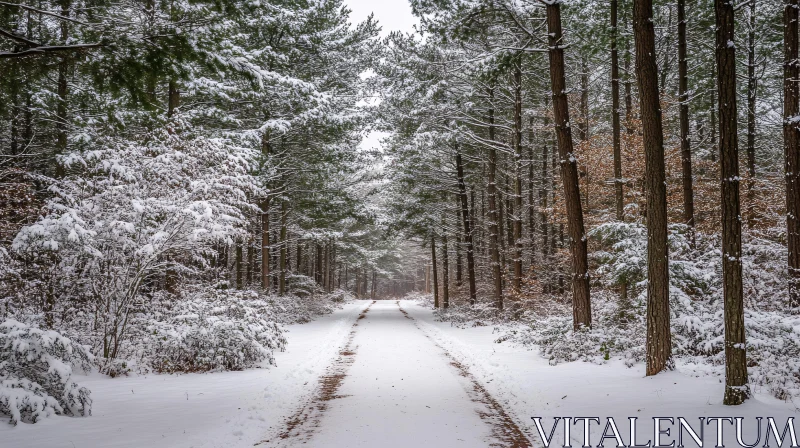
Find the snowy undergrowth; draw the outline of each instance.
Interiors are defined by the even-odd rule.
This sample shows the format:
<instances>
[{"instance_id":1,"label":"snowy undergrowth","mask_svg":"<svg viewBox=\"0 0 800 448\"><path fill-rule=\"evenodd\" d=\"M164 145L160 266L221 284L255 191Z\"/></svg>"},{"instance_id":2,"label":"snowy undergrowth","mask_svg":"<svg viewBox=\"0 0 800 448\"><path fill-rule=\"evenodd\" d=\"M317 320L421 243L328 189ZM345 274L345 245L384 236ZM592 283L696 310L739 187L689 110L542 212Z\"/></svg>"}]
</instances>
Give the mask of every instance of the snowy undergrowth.
<instances>
[{"instance_id":1,"label":"snowy undergrowth","mask_svg":"<svg viewBox=\"0 0 800 448\"><path fill-rule=\"evenodd\" d=\"M619 359L631 366L645 361L647 262L646 229L641 224L613 223L598 227L590 234L596 249L592 254L593 271L592 304L593 324L591 329L573 331L571 303L552 297L543 304L541 297L510 304L502 314L483 302L473 307L452 307L446 311L437 311L437 318L459 326L496 325L502 334L498 341L510 340L538 350L552 364L580 360L600 364ZM745 318L748 364L751 384L760 386L777 398L788 399L800 394L800 317L786 308L786 272L781 261L785 259L786 246L749 234L743 245L743 277L746 300ZM696 249L691 247L687 229L683 226L670 226L670 290L673 354L678 368L690 375L724 375L724 335L721 266L717 241L698 235ZM622 298L621 290L627 284L628 298Z\"/></svg>"},{"instance_id":2,"label":"snowy undergrowth","mask_svg":"<svg viewBox=\"0 0 800 448\"><path fill-rule=\"evenodd\" d=\"M54 331L43 331L13 320L6 320L0 324L0 414L10 415L10 423L15 425L19 422L35 423L40 419L54 414L76 416L90 416L92 402L89 389L80 386L72 380L73 369L87 373L91 368L92 357L87 349Z\"/></svg>"}]
</instances>

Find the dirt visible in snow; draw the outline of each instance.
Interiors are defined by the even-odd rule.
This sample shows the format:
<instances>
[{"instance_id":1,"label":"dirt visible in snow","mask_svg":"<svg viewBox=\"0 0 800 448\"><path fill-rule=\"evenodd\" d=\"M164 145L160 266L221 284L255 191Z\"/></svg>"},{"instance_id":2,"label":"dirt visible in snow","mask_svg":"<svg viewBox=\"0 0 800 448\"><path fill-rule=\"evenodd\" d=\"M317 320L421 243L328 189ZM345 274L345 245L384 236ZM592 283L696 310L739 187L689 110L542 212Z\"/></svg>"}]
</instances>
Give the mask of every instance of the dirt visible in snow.
<instances>
[{"instance_id":1,"label":"dirt visible in snow","mask_svg":"<svg viewBox=\"0 0 800 448\"><path fill-rule=\"evenodd\" d=\"M277 437L284 440L290 439L301 444L308 443L320 427L321 421L330 401L347 396L338 393L357 354L357 348L353 343L360 321L365 318L372 305L377 302L373 301L358 317L353 324L346 343L324 375L319 380L319 385L310 400L296 413L286 420L284 429ZM416 320L401 307L398 300L397 305L399 311L440 350L447 361L466 382L465 390L470 400L481 405L477 411L480 418L489 425L494 441L487 446L510 448L527 448L533 446L529 439L504 409L463 365L443 347L420 328ZM264 440L255 445L269 444L270 440Z\"/></svg>"},{"instance_id":2,"label":"dirt visible in snow","mask_svg":"<svg viewBox=\"0 0 800 448\"><path fill-rule=\"evenodd\" d=\"M364 319L374 301L368 307L361 312L353 325L345 345L326 372L319 380L319 386L307 404L302 407L299 411L286 420L284 429L277 437L281 439L297 438L308 440L313 434L314 429L318 427L322 416L327 408L327 401L345 397L336 393L347 375L347 371L354 361L356 350L353 344L359 320ZM270 443L270 440L263 440L255 444L257 446Z\"/></svg>"},{"instance_id":3,"label":"dirt visible in snow","mask_svg":"<svg viewBox=\"0 0 800 448\"><path fill-rule=\"evenodd\" d=\"M479 412L481 418L491 425L493 435L501 442L489 445L510 448L526 448L534 446L525 434L503 408L498 401L494 399L469 371L464 365L457 360L443 347L435 340L425 333L426 337L432 341L444 354L450 362L451 366L458 370L459 374L471 383L472 389L467 391L472 401L483 404L486 408L487 412ZM415 327L419 328L415 319L404 310L397 301L397 306L404 316L414 322Z\"/></svg>"}]
</instances>

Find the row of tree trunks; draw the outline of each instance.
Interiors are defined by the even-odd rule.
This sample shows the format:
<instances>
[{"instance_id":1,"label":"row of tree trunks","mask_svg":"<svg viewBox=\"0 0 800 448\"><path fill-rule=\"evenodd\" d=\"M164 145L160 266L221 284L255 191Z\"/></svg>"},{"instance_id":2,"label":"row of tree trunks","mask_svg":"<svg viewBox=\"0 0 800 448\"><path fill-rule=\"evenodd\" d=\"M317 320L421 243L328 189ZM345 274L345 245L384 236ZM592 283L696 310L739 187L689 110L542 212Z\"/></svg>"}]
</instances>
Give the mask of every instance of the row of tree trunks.
<instances>
[{"instance_id":1,"label":"row of tree trunks","mask_svg":"<svg viewBox=\"0 0 800 448\"><path fill-rule=\"evenodd\" d=\"M461 216L463 221L464 239L467 255L467 270L469 289L469 296L470 304L475 304L477 295L476 286L474 250L472 234L472 221L470 211L468 205L468 201L464 176L463 163L461 153L457 151L456 156L456 162L461 212Z\"/></svg>"},{"instance_id":2,"label":"row of tree trunks","mask_svg":"<svg viewBox=\"0 0 800 448\"><path fill-rule=\"evenodd\" d=\"M523 250L522 231L522 215L523 211L522 194L522 181L521 177L522 165L522 81L521 62L518 56L514 69L513 79L514 99L514 130L513 134L514 156L514 171L515 175L514 186L514 209L517 214L511 214L513 221L513 276L512 287L515 292L519 293L521 289L522 269L522 254Z\"/></svg>"},{"instance_id":3,"label":"row of tree trunks","mask_svg":"<svg viewBox=\"0 0 800 448\"><path fill-rule=\"evenodd\" d=\"M496 181L497 153L494 146L495 142L495 123L494 110L492 105L494 97L494 86L488 90L489 100L488 120L489 126L489 145L490 143L488 162L488 183L487 188L489 215L489 248L491 256L492 270L492 276L494 287L494 296L495 306L499 309L503 309L503 293L500 251L500 236L499 217L497 209L497 188Z\"/></svg>"}]
</instances>

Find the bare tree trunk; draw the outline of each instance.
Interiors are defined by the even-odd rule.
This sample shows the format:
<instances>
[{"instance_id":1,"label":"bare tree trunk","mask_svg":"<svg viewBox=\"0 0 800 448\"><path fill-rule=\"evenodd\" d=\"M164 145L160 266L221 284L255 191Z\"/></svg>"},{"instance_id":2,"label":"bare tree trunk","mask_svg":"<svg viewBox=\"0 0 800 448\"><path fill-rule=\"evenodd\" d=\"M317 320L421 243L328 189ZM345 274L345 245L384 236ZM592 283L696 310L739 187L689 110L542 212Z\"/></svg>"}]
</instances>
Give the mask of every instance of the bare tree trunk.
<instances>
[{"instance_id":1,"label":"bare tree trunk","mask_svg":"<svg viewBox=\"0 0 800 448\"><path fill-rule=\"evenodd\" d=\"M434 307L438 309L439 307L439 299L438 282L437 265L436 254L435 235L431 235L431 257L432 269L433 285L434 303Z\"/></svg>"},{"instance_id":2,"label":"bare tree trunk","mask_svg":"<svg viewBox=\"0 0 800 448\"><path fill-rule=\"evenodd\" d=\"M548 206L548 198L550 183L550 177L548 164L550 140L548 128L550 125L548 116L545 112L544 121L544 133L542 148L541 175L541 187L539 191L540 221L540 226L542 237L542 242L541 253L546 258L549 254L548 231L549 225L546 210ZM549 107L546 100L545 107L545 111Z\"/></svg>"},{"instance_id":3,"label":"bare tree trunk","mask_svg":"<svg viewBox=\"0 0 800 448\"><path fill-rule=\"evenodd\" d=\"M252 285L253 281L253 270L255 254L252 236L248 239L247 246L247 259L246 280L247 286Z\"/></svg>"},{"instance_id":4,"label":"bare tree trunk","mask_svg":"<svg viewBox=\"0 0 800 448\"><path fill-rule=\"evenodd\" d=\"M635 127L633 123L634 118L633 107L632 79L631 58L631 51L629 39L625 39L624 69L626 74L624 83L625 91L625 97L626 117L625 121L626 133L631 136L635 131ZM623 26L626 32L628 28L627 23L627 15L623 13Z\"/></svg>"},{"instance_id":5,"label":"bare tree trunk","mask_svg":"<svg viewBox=\"0 0 800 448\"><path fill-rule=\"evenodd\" d=\"M58 68L57 94L58 96L56 129L57 127L57 155L65 155L67 149L68 107L68 83L67 79L69 63L69 56L61 56ZM66 45L69 38L69 22L66 20L61 20L60 30L61 36L61 43ZM68 18L70 14L70 0L63 0L61 4L61 15ZM61 161L57 159L55 177L60 178L65 175L65 167Z\"/></svg>"},{"instance_id":6,"label":"bare tree trunk","mask_svg":"<svg viewBox=\"0 0 800 448\"><path fill-rule=\"evenodd\" d=\"M513 222L514 256L513 265L514 275L512 285L514 291L519 292L521 289L522 267L522 252L523 248L522 239L522 182L521 178L522 164L522 86L521 61L518 60L515 65L514 74L514 88L515 94L514 117L514 139L515 159L514 163L515 171L514 208L517 212L512 216Z\"/></svg>"},{"instance_id":7,"label":"bare tree trunk","mask_svg":"<svg viewBox=\"0 0 800 448\"><path fill-rule=\"evenodd\" d=\"M495 306L499 309L503 310L503 298L501 265L499 249L500 230L499 221L500 218L497 211L497 192L496 177L497 153L494 146L495 142L494 109L493 103L494 97L494 88L489 88L490 103L489 114L489 138L490 144L488 162L488 192L489 224L489 242L492 264Z\"/></svg>"},{"instance_id":8,"label":"bare tree trunk","mask_svg":"<svg viewBox=\"0 0 800 448\"><path fill-rule=\"evenodd\" d=\"M784 117L783 128L786 180L787 236L790 307L795 308L800 307L800 130L798 126L797 118L800 113L800 89L797 84L800 77L800 63L798 59L798 27L800 0L785 0L784 17L784 69L783 82L784 100L783 113Z\"/></svg>"},{"instance_id":9,"label":"bare tree trunk","mask_svg":"<svg viewBox=\"0 0 800 448\"><path fill-rule=\"evenodd\" d=\"M692 231L691 241L694 246L694 206L692 160L690 134L688 83L687 38L686 29L685 0L678 0L677 4L678 22L678 48L679 90L679 112L681 147L682 173L682 181L684 206L683 215L684 223L690 227Z\"/></svg>"},{"instance_id":10,"label":"bare tree trunk","mask_svg":"<svg viewBox=\"0 0 800 448\"><path fill-rule=\"evenodd\" d=\"M736 64L734 41L734 7L730 0L715 0L716 26L716 38L717 80L719 95L719 114L722 217L722 252L725 332L726 384L724 405L737 405L743 403L749 396L746 359L741 253L741 228L737 120Z\"/></svg>"},{"instance_id":11,"label":"bare tree trunk","mask_svg":"<svg viewBox=\"0 0 800 448\"><path fill-rule=\"evenodd\" d=\"M551 85L552 89L556 132L561 163L561 173L564 186L564 194L567 212L572 260L573 324L576 331L582 327L591 327L591 310L587 247L580 196L577 163L574 153L569 117L569 112L565 81L564 60L564 46L561 22L560 2L548 2L546 6Z\"/></svg>"},{"instance_id":12,"label":"bare tree trunk","mask_svg":"<svg viewBox=\"0 0 800 448\"><path fill-rule=\"evenodd\" d=\"M286 293L286 273L287 251L287 228L286 224L287 216L287 205L285 200L281 202L281 217L280 240L281 248L280 246L279 275L278 294L282 296Z\"/></svg>"},{"instance_id":13,"label":"bare tree trunk","mask_svg":"<svg viewBox=\"0 0 800 448\"><path fill-rule=\"evenodd\" d=\"M534 156L534 143L535 139L534 128L534 119L531 115L529 122L528 151L528 235L530 247L530 269L533 269L536 259L536 227L535 216L536 212L534 175L535 177Z\"/></svg>"},{"instance_id":14,"label":"bare tree trunk","mask_svg":"<svg viewBox=\"0 0 800 448\"><path fill-rule=\"evenodd\" d=\"M620 106L619 71L619 60L617 47L618 31L618 0L612 0L610 5L611 11L611 77L612 99L612 131L614 171L615 206L616 212L616 218L619 222L623 220L623 189L621 145Z\"/></svg>"},{"instance_id":15,"label":"bare tree trunk","mask_svg":"<svg viewBox=\"0 0 800 448\"><path fill-rule=\"evenodd\" d=\"M180 94L175 81L171 79L168 84L168 117L172 117L174 115L175 111L180 104Z\"/></svg>"},{"instance_id":16,"label":"bare tree trunk","mask_svg":"<svg viewBox=\"0 0 800 448\"><path fill-rule=\"evenodd\" d=\"M236 243L235 256L235 269L236 289L241 291L244 287L243 256L243 246L241 241Z\"/></svg>"},{"instance_id":17,"label":"bare tree trunk","mask_svg":"<svg viewBox=\"0 0 800 448\"><path fill-rule=\"evenodd\" d=\"M443 227L442 242L442 274L443 272L442 287L443 292L442 299L442 305L445 309L449 307L449 268L448 245L448 240L446 230L444 227L444 216L442 220Z\"/></svg>"},{"instance_id":18,"label":"bare tree trunk","mask_svg":"<svg viewBox=\"0 0 800 448\"><path fill-rule=\"evenodd\" d=\"M269 197L262 199L261 208L261 283L262 287L265 291L269 291L271 286L270 277L270 232ZM271 151L270 136L268 132L262 134L261 149L262 155L269 156Z\"/></svg>"},{"instance_id":19,"label":"bare tree trunk","mask_svg":"<svg viewBox=\"0 0 800 448\"><path fill-rule=\"evenodd\" d=\"M476 301L476 285L475 268L474 251L472 231L473 227L473 222L468 205L468 201L465 182L462 158L460 152L456 152L456 163L461 209L461 213L464 229L464 238L467 255L467 270L469 289L470 304L474 305ZM473 205L473 213L474 211L474 203Z\"/></svg>"},{"instance_id":20,"label":"bare tree trunk","mask_svg":"<svg viewBox=\"0 0 800 448\"><path fill-rule=\"evenodd\" d=\"M663 133L656 60L652 0L634 0L634 23L636 54L636 64L645 154L648 248L647 361L646 375L654 375L665 369L670 369L672 362L669 305L669 275L668 270L666 196Z\"/></svg>"},{"instance_id":21,"label":"bare tree trunk","mask_svg":"<svg viewBox=\"0 0 800 448\"><path fill-rule=\"evenodd\" d=\"M581 142L585 142L588 138L589 118L588 107L589 109L589 81L588 64L586 56L581 55L580 62L580 119L578 124L579 134L579 138Z\"/></svg>"}]
</instances>

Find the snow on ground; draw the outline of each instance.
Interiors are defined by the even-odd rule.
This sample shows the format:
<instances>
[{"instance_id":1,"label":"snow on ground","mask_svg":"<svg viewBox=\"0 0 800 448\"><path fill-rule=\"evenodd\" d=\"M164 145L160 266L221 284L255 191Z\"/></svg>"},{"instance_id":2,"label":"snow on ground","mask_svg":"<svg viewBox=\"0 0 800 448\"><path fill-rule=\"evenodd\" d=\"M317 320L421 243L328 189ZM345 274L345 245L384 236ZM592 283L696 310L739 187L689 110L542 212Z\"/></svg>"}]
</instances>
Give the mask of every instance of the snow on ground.
<instances>
[{"instance_id":1,"label":"snow on ground","mask_svg":"<svg viewBox=\"0 0 800 448\"><path fill-rule=\"evenodd\" d=\"M341 355L344 346L351 347L354 354L343 381L302 437L284 440L279 443L315 447L484 447L494 441L485 403L475 399L473 380L483 387L533 440L537 439L531 416L541 416L548 432L554 417L615 417L627 441L627 417L640 417L644 424L640 443L652 438L651 417L684 417L694 423L699 416L746 416L745 428L755 428L755 417L775 417L780 430L788 417L798 417L796 405L759 393L741 407L722 406L723 384L718 377L694 374L689 366L653 377L644 377L643 365L629 368L617 361L603 366L579 362L551 366L537 352L507 343L497 344L491 327L460 329L434 319L431 311L409 300L398 303L413 319L407 319L394 301L378 301L354 328L358 314L369 306L370 301L356 301L338 311L308 324L289 326L287 352L276 354L277 368L205 374L157 375L111 379L97 375L79 381L93 391L93 416L86 418L50 417L37 424L0 425L0 447L72 448L115 447L181 448L188 447L245 447L271 439L286 429L286 421L318 392L319 379ZM571 434L572 446L582 445L582 432L577 424ZM706 445L712 445L716 436L715 427L706 427ZM603 428L595 428L592 444L596 446ZM725 430L728 444L735 447L731 428ZM559 425L554 446L561 446ZM747 431L748 442L755 440L755 432Z\"/></svg>"},{"instance_id":2,"label":"snow on ground","mask_svg":"<svg viewBox=\"0 0 800 448\"><path fill-rule=\"evenodd\" d=\"M406 448L411 447L485 447L496 441L493 437L490 425L478 414L489 412L483 404L474 402L468 393L471 385L450 362L443 352L415 326L413 321L404 316L394 301L379 301L371 307L364 319L360 320L353 341L354 360L336 394L338 398L327 402L327 407L308 442L302 438L287 441L289 446Z\"/></svg>"},{"instance_id":3,"label":"snow on ground","mask_svg":"<svg viewBox=\"0 0 800 448\"><path fill-rule=\"evenodd\" d=\"M277 367L205 374L155 375L111 379L103 376L77 377L78 383L91 389L94 402L92 416L85 418L52 417L35 424L20 424L15 427L0 423L0 448L109 448L240 447L251 446L266 435L272 426L281 426L282 418L296 411L297 404L313 391L313 386L345 341L352 325L359 313L370 302L358 301L346 305L342 309L307 324L287 326L289 343L286 352L276 353Z\"/></svg>"},{"instance_id":4,"label":"snow on ground","mask_svg":"<svg viewBox=\"0 0 800 448\"><path fill-rule=\"evenodd\" d=\"M624 441L628 442L628 417L639 417L643 434L638 442L644 443L653 436L652 417L685 417L693 426L699 426L697 417L744 416L745 442L752 444L755 438L756 417L774 417L781 432L788 417L800 418L800 411L794 403L780 401L769 395L756 392L754 397L741 406L729 407L722 404L724 385L719 377L693 375L688 367L646 378L643 364L628 368L621 362L599 365L582 362L565 363L552 366L535 350L530 350L508 343L495 343L497 336L492 327L458 328L447 323L435 321L432 312L413 301L401 301L400 305L419 322L420 327L467 367L515 419L518 425L529 434L537 435L532 416L543 417L542 424L548 434L553 425L553 417L600 417L604 426L606 417L615 417ZM571 437L573 446L582 446L583 432L580 424L573 426ZM713 446L716 436L716 423L706 427L706 445ZM725 441L731 446L737 446L733 427L725 423ZM553 447L563 445L563 425L559 423ZM592 424L592 443L596 446L603 428ZM696 446L690 438L685 436L685 446ZM612 439L605 442L607 446L615 446ZM662 440L668 444L671 438L664 436Z\"/></svg>"}]
</instances>

